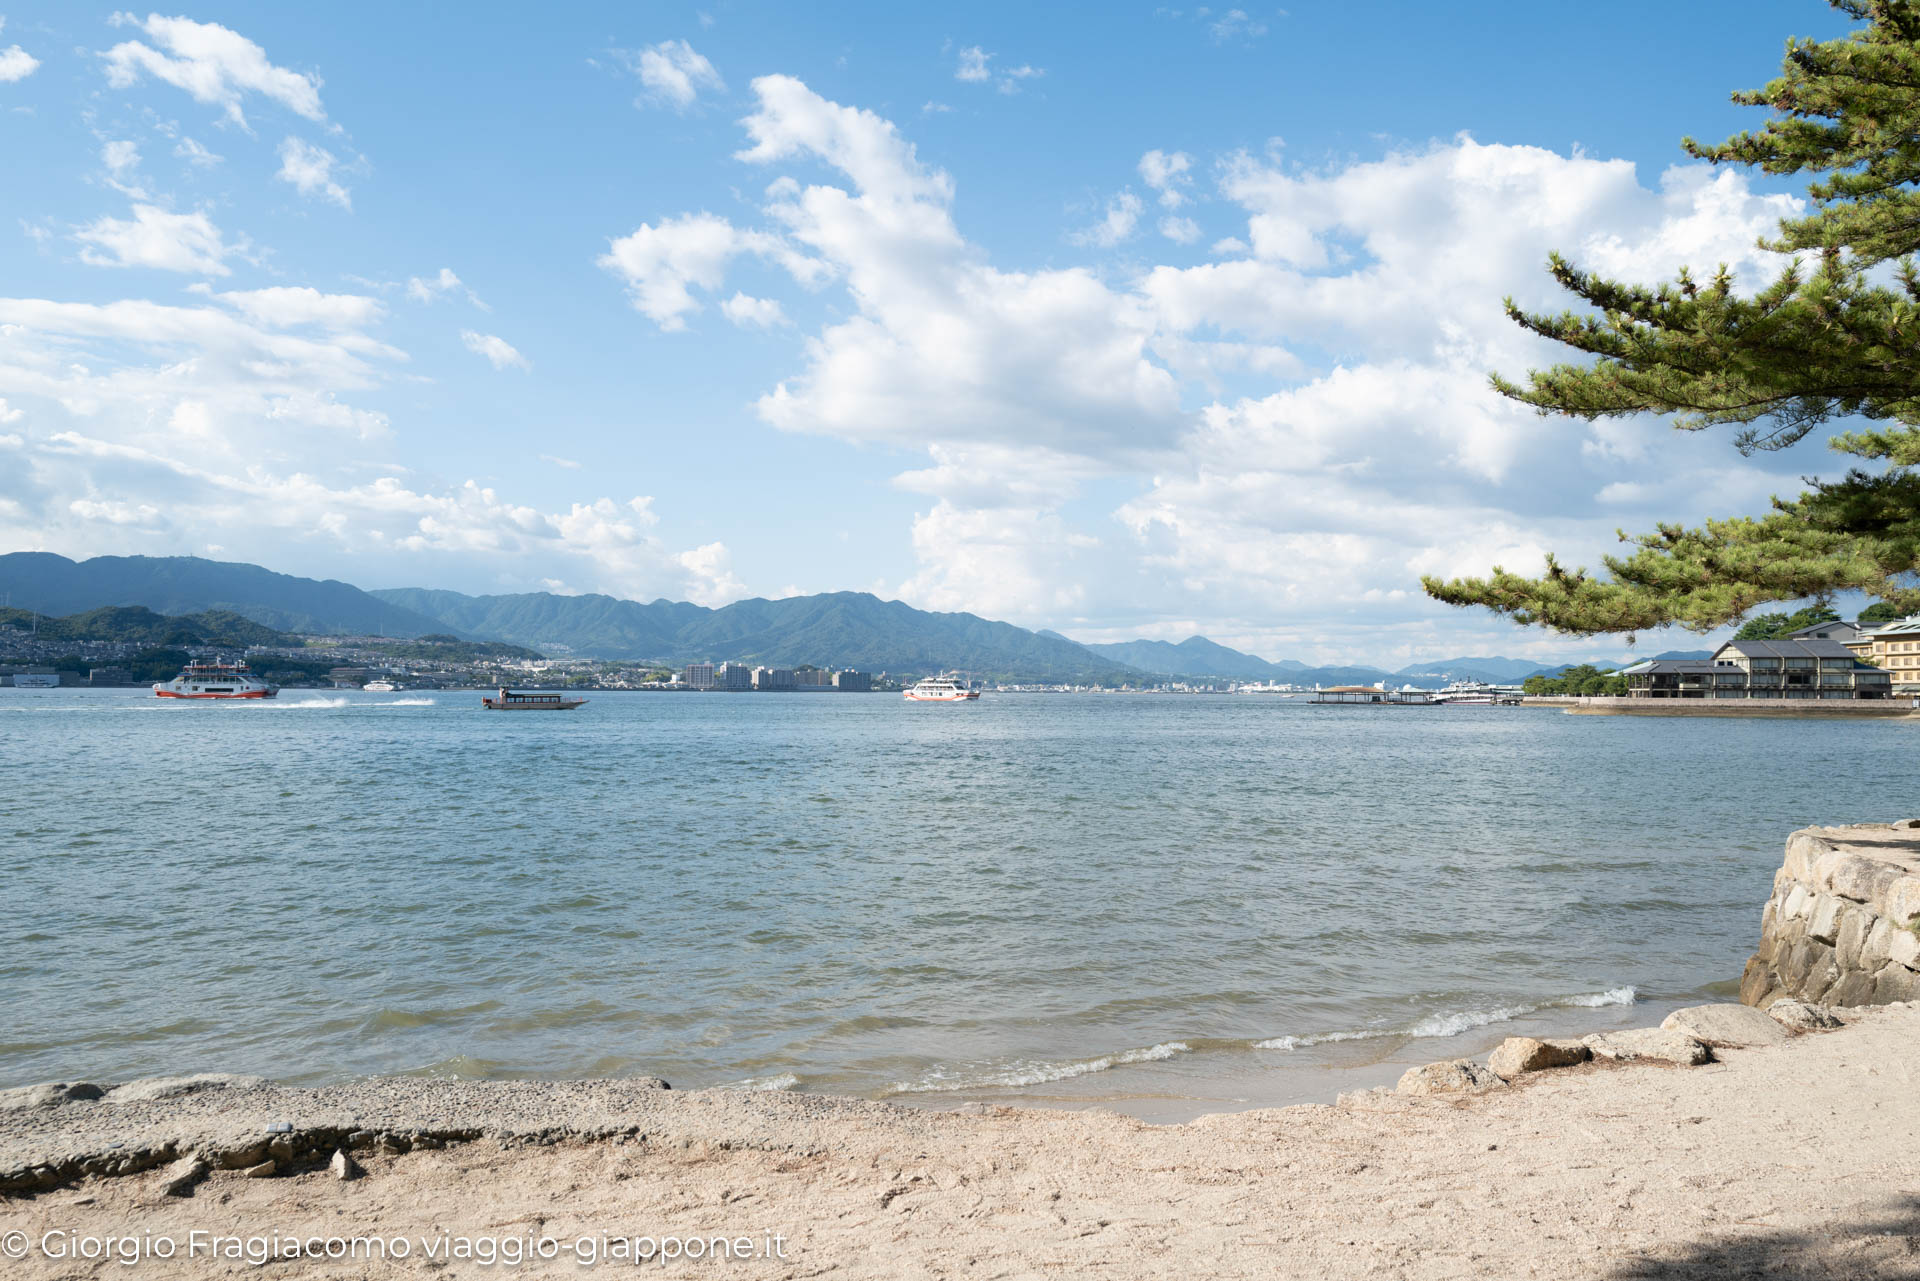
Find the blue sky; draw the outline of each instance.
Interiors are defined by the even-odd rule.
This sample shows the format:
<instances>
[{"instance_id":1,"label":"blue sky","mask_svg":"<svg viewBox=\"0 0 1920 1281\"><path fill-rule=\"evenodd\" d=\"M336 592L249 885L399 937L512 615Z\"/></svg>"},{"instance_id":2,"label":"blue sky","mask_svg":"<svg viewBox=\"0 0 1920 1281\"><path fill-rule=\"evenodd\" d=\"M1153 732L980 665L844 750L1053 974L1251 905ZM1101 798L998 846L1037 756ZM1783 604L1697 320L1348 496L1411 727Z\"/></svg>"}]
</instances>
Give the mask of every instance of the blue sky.
<instances>
[{"instance_id":1,"label":"blue sky","mask_svg":"<svg viewBox=\"0 0 1920 1281\"><path fill-rule=\"evenodd\" d=\"M1812 442L1785 456L1741 461L1723 437L1679 435L1655 421L1590 425L1539 420L1491 397L1483 376L1553 359L1499 317L1500 296L1558 305L1539 265L1550 247L1637 279L1728 260L1754 280L1775 267L1751 246L1792 203L1794 188L1685 163L1676 142L1758 122L1726 97L1771 75L1787 34L1834 35L1845 26L1814 0L1685 5L1391 4L1274 7L608 5L564 8L208 5L151 16L71 4L0 8L0 140L14 178L0 187L0 545L66 553L207 554L374 586L580 591L704 601L851 588L1100 639L1203 634L1274 657L1416 659L1464 652L1589 653L1595 649L1426 602L1417 574L1534 567L1545 549L1590 562L1617 529L1747 510L1835 461Z\"/></svg>"}]
</instances>

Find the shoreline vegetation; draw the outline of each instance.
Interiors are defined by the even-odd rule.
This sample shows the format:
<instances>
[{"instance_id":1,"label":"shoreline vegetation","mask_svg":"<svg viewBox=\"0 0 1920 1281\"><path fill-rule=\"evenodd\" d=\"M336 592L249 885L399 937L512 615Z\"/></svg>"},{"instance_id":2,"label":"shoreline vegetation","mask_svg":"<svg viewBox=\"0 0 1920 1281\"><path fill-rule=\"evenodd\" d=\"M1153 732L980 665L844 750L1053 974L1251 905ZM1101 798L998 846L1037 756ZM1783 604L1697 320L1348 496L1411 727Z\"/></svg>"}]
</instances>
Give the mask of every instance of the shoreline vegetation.
<instances>
[{"instance_id":1,"label":"shoreline vegetation","mask_svg":"<svg viewBox=\"0 0 1920 1281\"><path fill-rule=\"evenodd\" d=\"M1793 1275L1906 1276L1920 1219L1907 1193L1920 1169L1910 1138L1916 1105L1899 1064L1920 1034L1920 1004L1838 1011L1833 1030L1792 1030L1747 1007L1706 1007L1693 1033L1653 1030L1591 1038L1614 1049L1550 1071L1518 1071L1506 1049L1509 1085L1483 1067L1414 1069L1400 1090L1350 1093L1338 1103L1215 1115L1159 1127L1104 1111L1043 1111L976 1105L943 1112L825 1096L669 1089L656 1081L472 1082L392 1077L303 1090L242 1078L186 1078L132 1084L96 1099L85 1088L9 1095L0 1116L0 1232L179 1242L176 1259L143 1258L141 1276L222 1275L184 1254L191 1238L323 1239L554 1242L782 1237L786 1256L732 1259L729 1276L935 1276L992 1261L1003 1270L1152 1277L1563 1275L1637 1277L1743 1276L1765 1265ZM1768 1044L1704 1044L1728 1009L1779 1027ZM72 1261L33 1254L9 1264L9 1276L73 1276ZM337 1275L338 1262L281 1254L276 1277ZM414 1276L420 1259L363 1258L362 1277ZM1463 1091L1422 1093L1452 1068L1476 1079Z\"/></svg>"}]
</instances>

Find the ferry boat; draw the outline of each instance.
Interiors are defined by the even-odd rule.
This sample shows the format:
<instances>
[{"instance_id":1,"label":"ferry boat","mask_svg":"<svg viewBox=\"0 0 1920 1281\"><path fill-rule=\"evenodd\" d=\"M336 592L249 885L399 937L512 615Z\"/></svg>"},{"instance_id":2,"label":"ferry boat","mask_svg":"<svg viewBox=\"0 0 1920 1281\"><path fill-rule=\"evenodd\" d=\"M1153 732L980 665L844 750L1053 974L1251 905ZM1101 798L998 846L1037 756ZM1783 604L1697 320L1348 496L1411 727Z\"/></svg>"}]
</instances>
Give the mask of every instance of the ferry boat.
<instances>
[{"instance_id":1,"label":"ferry boat","mask_svg":"<svg viewBox=\"0 0 1920 1281\"><path fill-rule=\"evenodd\" d=\"M363 684L362 689L367 692L386 693L397 692L401 687L393 682L385 680L374 680Z\"/></svg>"},{"instance_id":2,"label":"ferry boat","mask_svg":"<svg viewBox=\"0 0 1920 1281\"><path fill-rule=\"evenodd\" d=\"M256 678L244 662L229 663L193 661L172 681L156 684L152 687L156 697L201 700L224 699L261 699L274 697L279 689Z\"/></svg>"},{"instance_id":3,"label":"ferry boat","mask_svg":"<svg viewBox=\"0 0 1920 1281\"><path fill-rule=\"evenodd\" d=\"M1433 702L1454 705L1483 706L1517 704L1520 700L1521 691L1515 688L1497 686L1486 682L1468 680L1454 682L1432 694Z\"/></svg>"},{"instance_id":4,"label":"ferry boat","mask_svg":"<svg viewBox=\"0 0 1920 1281\"><path fill-rule=\"evenodd\" d=\"M947 676L925 678L903 692L904 698L911 701L958 702L980 698L978 691L969 690L960 685L957 679Z\"/></svg>"},{"instance_id":5,"label":"ferry boat","mask_svg":"<svg viewBox=\"0 0 1920 1281\"><path fill-rule=\"evenodd\" d=\"M487 710L574 710L589 700L582 698L571 698L555 693L520 693L501 687L496 696L482 698L482 707Z\"/></svg>"},{"instance_id":6,"label":"ferry boat","mask_svg":"<svg viewBox=\"0 0 1920 1281\"><path fill-rule=\"evenodd\" d=\"M60 678L56 672L22 672L12 675L11 682L13 687L23 689L48 689L60 687Z\"/></svg>"}]
</instances>

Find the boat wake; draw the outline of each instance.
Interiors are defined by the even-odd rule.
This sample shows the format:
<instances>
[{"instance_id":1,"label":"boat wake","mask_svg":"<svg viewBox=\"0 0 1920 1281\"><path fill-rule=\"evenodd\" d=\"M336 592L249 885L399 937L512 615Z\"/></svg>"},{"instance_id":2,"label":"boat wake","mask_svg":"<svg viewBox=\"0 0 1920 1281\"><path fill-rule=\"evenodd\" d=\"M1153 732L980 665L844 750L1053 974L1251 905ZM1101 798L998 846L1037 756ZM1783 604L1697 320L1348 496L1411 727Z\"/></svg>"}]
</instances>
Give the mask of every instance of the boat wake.
<instances>
[{"instance_id":1,"label":"boat wake","mask_svg":"<svg viewBox=\"0 0 1920 1281\"><path fill-rule=\"evenodd\" d=\"M313 709L318 708L341 708L347 706L348 701L345 697L328 698L313 698L296 701L286 701L276 700L259 702L261 706L271 706L285 708Z\"/></svg>"},{"instance_id":2,"label":"boat wake","mask_svg":"<svg viewBox=\"0 0 1920 1281\"><path fill-rule=\"evenodd\" d=\"M408 707L421 706L431 706L435 705L436 700L432 698L403 698L374 704L374 706Z\"/></svg>"}]
</instances>

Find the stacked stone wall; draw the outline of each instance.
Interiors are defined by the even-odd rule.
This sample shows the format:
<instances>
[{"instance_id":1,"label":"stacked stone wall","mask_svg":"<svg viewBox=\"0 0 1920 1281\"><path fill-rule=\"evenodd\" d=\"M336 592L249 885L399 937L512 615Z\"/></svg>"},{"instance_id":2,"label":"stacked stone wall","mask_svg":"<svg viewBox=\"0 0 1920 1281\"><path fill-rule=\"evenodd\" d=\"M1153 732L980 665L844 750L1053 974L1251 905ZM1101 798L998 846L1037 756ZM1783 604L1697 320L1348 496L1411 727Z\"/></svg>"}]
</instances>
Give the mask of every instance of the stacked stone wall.
<instances>
[{"instance_id":1,"label":"stacked stone wall","mask_svg":"<svg viewBox=\"0 0 1920 1281\"><path fill-rule=\"evenodd\" d=\"M1789 838L1783 865L1775 876L1773 894L1763 911L1760 944L1742 976L1741 1000L1762 1009L1782 997L1835 1006L1858 1006L1920 999L1920 818L1893 824L1801 829Z\"/></svg>"}]
</instances>

